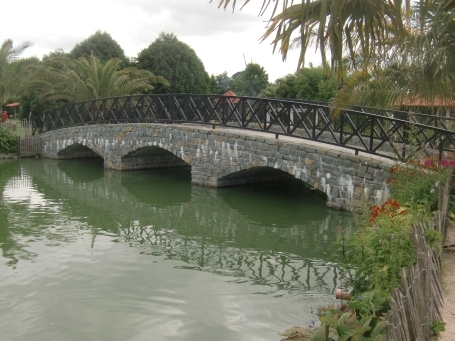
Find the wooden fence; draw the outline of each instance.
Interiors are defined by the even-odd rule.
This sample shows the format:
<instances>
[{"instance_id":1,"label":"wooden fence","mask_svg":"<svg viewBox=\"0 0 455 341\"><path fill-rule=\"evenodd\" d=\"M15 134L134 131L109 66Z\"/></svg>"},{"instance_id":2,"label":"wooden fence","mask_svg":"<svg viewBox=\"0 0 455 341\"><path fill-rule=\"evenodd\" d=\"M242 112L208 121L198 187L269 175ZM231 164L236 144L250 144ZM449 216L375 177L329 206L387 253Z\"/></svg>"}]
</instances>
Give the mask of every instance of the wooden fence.
<instances>
[{"instance_id":1,"label":"wooden fence","mask_svg":"<svg viewBox=\"0 0 455 341\"><path fill-rule=\"evenodd\" d=\"M438 231L445 237L447 222L447 218L450 201L451 179L444 186L440 190L439 209L430 221L420 223L414 226L411 233L411 238L417 252L417 262L409 270L402 269L401 276L402 281L400 286L392 290L390 297L391 308L386 317L387 324L386 331L388 341L430 341L430 326L432 322L442 321L443 298L443 290L441 268L441 256L442 250L436 250L429 246L425 237L425 230L432 229Z\"/></svg>"},{"instance_id":2,"label":"wooden fence","mask_svg":"<svg viewBox=\"0 0 455 341\"><path fill-rule=\"evenodd\" d=\"M27 137L17 137L18 141L18 153L20 157L28 157L37 156L41 154L42 150L42 140L40 136L29 136Z\"/></svg>"}]
</instances>

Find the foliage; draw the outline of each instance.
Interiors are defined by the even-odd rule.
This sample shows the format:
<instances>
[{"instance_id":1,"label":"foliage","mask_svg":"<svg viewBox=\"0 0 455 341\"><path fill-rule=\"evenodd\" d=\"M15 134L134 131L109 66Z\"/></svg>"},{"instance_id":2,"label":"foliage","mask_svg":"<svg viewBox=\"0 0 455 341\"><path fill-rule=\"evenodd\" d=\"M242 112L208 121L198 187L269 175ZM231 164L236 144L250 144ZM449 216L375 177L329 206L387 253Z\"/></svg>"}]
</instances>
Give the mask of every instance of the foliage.
<instances>
[{"instance_id":1,"label":"foliage","mask_svg":"<svg viewBox=\"0 0 455 341\"><path fill-rule=\"evenodd\" d=\"M26 49L32 45L30 42L25 42L19 46L13 47L13 41L7 38L0 47L0 106L17 99L20 94L25 92L30 85L29 80L36 71L39 60L35 58L19 59L20 54Z\"/></svg>"},{"instance_id":2,"label":"foliage","mask_svg":"<svg viewBox=\"0 0 455 341\"><path fill-rule=\"evenodd\" d=\"M365 206L362 212L356 214L355 222L359 229L347 240L343 234L339 243L342 253L346 258L347 263L356 270L349 279L354 291L380 288L388 291L400 284L399 272L401 268L408 268L416 259L415 251L410 239L411 224L427 219L437 207L439 195L437 188L447 180L449 172L445 168L433 166L427 168L424 163L411 160L405 164L398 164L391 168L388 180L391 198L381 205ZM439 232L428 230L425 235L429 245L436 249L441 249L442 237Z\"/></svg>"},{"instance_id":3,"label":"foliage","mask_svg":"<svg viewBox=\"0 0 455 341\"><path fill-rule=\"evenodd\" d=\"M69 53L67 53L61 48L59 48L45 55L43 55L42 60L45 62L52 58L59 57L64 57L62 56L70 57Z\"/></svg>"},{"instance_id":4,"label":"foliage","mask_svg":"<svg viewBox=\"0 0 455 341\"><path fill-rule=\"evenodd\" d=\"M326 75L322 67L311 67L309 68L305 68L298 70L295 74L291 74L279 79L275 83L275 91L274 96L268 96L266 97L286 98L317 101L322 101L326 102L333 98L337 90L337 83L335 78Z\"/></svg>"},{"instance_id":5,"label":"foliage","mask_svg":"<svg viewBox=\"0 0 455 341\"><path fill-rule=\"evenodd\" d=\"M430 323L430 335L433 336L439 336L441 332L445 331L445 325L447 324L441 321L434 321Z\"/></svg>"},{"instance_id":6,"label":"foliage","mask_svg":"<svg viewBox=\"0 0 455 341\"><path fill-rule=\"evenodd\" d=\"M273 42L275 52L277 46L285 59L289 49L297 48L301 51L297 69L304 66L305 54L310 46L320 50L323 67L337 75L340 90L334 98L332 104L336 109L333 114L340 114L340 108L355 105L395 108L399 106L407 106L418 101L433 109L444 107L453 107L453 94L455 90L455 23L453 16L455 9L455 0L422 0L416 1L404 0L372 1L342 0L311 0L295 3L289 0L264 0L260 11L261 15L267 12L267 7L273 3L271 18L262 39L275 35ZM234 10L238 1L234 0L218 0L219 7L227 8L231 3ZM346 75L350 75L347 83L343 82ZM243 5L248 4L250 0L244 0Z\"/></svg>"},{"instance_id":7,"label":"foliage","mask_svg":"<svg viewBox=\"0 0 455 341\"><path fill-rule=\"evenodd\" d=\"M203 63L197 56L194 50L184 43L178 40L174 34L167 34L162 32L156 40L145 49L140 52L137 58L137 66L142 69L146 69L155 74L165 78L169 81L170 86L159 85L154 89L153 93L208 93L210 89L210 78L205 70Z\"/></svg>"},{"instance_id":8,"label":"foliage","mask_svg":"<svg viewBox=\"0 0 455 341\"><path fill-rule=\"evenodd\" d=\"M385 327L386 323L384 319L386 313L390 308L387 292L379 290L375 290L369 292L363 293L346 305L322 307L318 309L318 316L321 324L315 327L313 321L308 328L304 328L294 327L287 330L281 335L287 337L281 341L299 340L332 341L339 341L343 340L348 341L385 341Z\"/></svg>"},{"instance_id":9,"label":"foliage","mask_svg":"<svg viewBox=\"0 0 455 341\"><path fill-rule=\"evenodd\" d=\"M210 93L212 94L216 94L221 95L227 92L230 88L232 80L232 78L228 76L226 71L216 76L212 74L210 77Z\"/></svg>"},{"instance_id":10,"label":"foliage","mask_svg":"<svg viewBox=\"0 0 455 341\"><path fill-rule=\"evenodd\" d=\"M404 31L402 10L403 0L380 1L332 0L311 0L298 3L288 0L264 0L259 14L264 14L268 6L274 2L271 18L262 39L264 40L275 33L275 37L272 43L274 52L278 46L284 60L286 58L288 51L294 47L300 47L300 57L297 68L304 67L306 50L313 44L320 52L323 66L329 66L327 55L330 56L332 70L336 71L341 83L344 75L343 66L343 57L349 57L354 60L356 54L361 53L364 57L364 63L354 66L364 68L375 57L385 57L384 49L394 37L400 37ZM236 7L236 0L218 0L219 7L226 8L232 1L232 8ZM409 14L410 0L405 0L407 14ZM281 2L281 13L277 12ZM245 0L244 5L251 1ZM294 39L295 32L298 36ZM400 44L400 40L395 43Z\"/></svg>"},{"instance_id":11,"label":"foliage","mask_svg":"<svg viewBox=\"0 0 455 341\"><path fill-rule=\"evenodd\" d=\"M25 95L20 97L20 119L26 119L30 117L28 116L34 117L42 113L62 106L67 104L68 102L64 100L60 100L43 102L43 98L41 91L32 91L29 95L25 96Z\"/></svg>"},{"instance_id":12,"label":"foliage","mask_svg":"<svg viewBox=\"0 0 455 341\"><path fill-rule=\"evenodd\" d=\"M453 12L455 8L455 2L443 0L421 0L416 2L409 20L405 22L403 34L391 40L386 49L387 57L386 62L375 63L370 62L368 66L360 70L356 70L352 78L340 92L333 104L337 107L353 104L388 107L405 106L419 101L434 110L441 107L453 107L452 100L455 87L455 61L453 57L455 50L454 46L455 38L455 23L453 19ZM349 64L354 59L350 58Z\"/></svg>"},{"instance_id":13,"label":"foliage","mask_svg":"<svg viewBox=\"0 0 455 341\"><path fill-rule=\"evenodd\" d=\"M170 84L164 78L157 76L146 70L140 70L133 67L125 68L120 70L121 60L116 58L108 60L104 65L101 61L92 54L88 60L82 57L76 60L66 57L57 57L49 60L49 74L44 76L53 80L54 86L54 90L43 95L43 101L51 101L62 100L70 102L77 102L100 98L130 95L154 89L151 83L156 83L164 85ZM56 64L61 64L58 68L52 67Z\"/></svg>"},{"instance_id":14,"label":"foliage","mask_svg":"<svg viewBox=\"0 0 455 341\"><path fill-rule=\"evenodd\" d=\"M425 239L429 246L438 251L442 250L443 239L443 235L438 231L433 229L429 229L425 231Z\"/></svg>"},{"instance_id":15,"label":"foliage","mask_svg":"<svg viewBox=\"0 0 455 341\"><path fill-rule=\"evenodd\" d=\"M267 85L258 95L259 97L270 98L276 98L277 96L276 94L278 86L276 83L275 83Z\"/></svg>"},{"instance_id":16,"label":"foliage","mask_svg":"<svg viewBox=\"0 0 455 341\"><path fill-rule=\"evenodd\" d=\"M345 250L346 262L355 268L355 273L349 284L353 286L354 292L358 290L362 291L377 288L389 290L400 284L399 272L401 268L410 266L415 260L415 252L409 237L412 222L416 221L414 215L392 198L380 206L372 205L369 216L364 216L362 223L346 244Z\"/></svg>"},{"instance_id":17,"label":"foliage","mask_svg":"<svg viewBox=\"0 0 455 341\"><path fill-rule=\"evenodd\" d=\"M268 75L263 67L258 64L254 63L248 63L244 71L243 71L236 77L234 79L232 83L232 90L238 94L241 94L247 96L258 96L261 91L269 84L268 79Z\"/></svg>"},{"instance_id":18,"label":"foliage","mask_svg":"<svg viewBox=\"0 0 455 341\"><path fill-rule=\"evenodd\" d=\"M12 153L16 153L17 151L17 140L15 136L6 129L0 126L0 153L3 154Z\"/></svg>"},{"instance_id":19,"label":"foliage","mask_svg":"<svg viewBox=\"0 0 455 341\"><path fill-rule=\"evenodd\" d=\"M73 49L69 52L69 56L74 59L78 59L82 57L88 60L92 54L99 59L103 65L113 58L117 58L121 60L121 66L124 67L129 65L129 61L120 45L106 32L98 31L96 33L83 41L75 45Z\"/></svg>"},{"instance_id":20,"label":"foliage","mask_svg":"<svg viewBox=\"0 0 455 341\"><path fill-rule=\"evenodd\" d=\"M398 202L402 203L411 210L415 212L420 212L425 211L426 214L430 214L433 211L437 210L438 206L439 192L439 187L445 183L448 175L448 168L440 167L434 161L426 164L418 161L410 160L404 164L400 163L394 166L390 171L390 177L387 182L389 183L391 197L395 198Z\"/></svg>"}]
</instances>

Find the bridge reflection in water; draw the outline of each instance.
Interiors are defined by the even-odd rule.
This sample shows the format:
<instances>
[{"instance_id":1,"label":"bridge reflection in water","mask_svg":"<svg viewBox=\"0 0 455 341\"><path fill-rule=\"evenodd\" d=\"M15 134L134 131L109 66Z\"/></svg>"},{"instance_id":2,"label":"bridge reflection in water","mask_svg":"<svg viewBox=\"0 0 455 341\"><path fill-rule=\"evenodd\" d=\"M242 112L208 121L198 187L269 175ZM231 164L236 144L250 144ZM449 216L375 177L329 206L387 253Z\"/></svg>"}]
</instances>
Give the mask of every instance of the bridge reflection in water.
<instances>
[{"instance_id":1,"label":"bridge reflection in water","mask_svg":"<svg viewBox=\"0 0 455 341\"><path fill-rule=\"evenodd\" d=\"M309 193L310 199L303 205L301 201L301 190L293 182L286 189L286 195L276 193L273 188L262 187L260 195L249 187L243 188L212 189L191 185L189 168L173 172L155 170L151 171L119 172L103 169L102 163L92 161L23 160L13 164L17 166L6 186L4 197L14 205L14 197L22 189L31 188L36 191L37 201L53 200L59 202L59 211L43 213L42 223L32 228L32 234L49 239L49 243L71 243L77 236L80 229L90 229L94 247L98 235L105 234L127 242L142 254L162 257L183 262L182 268L208 272L225 276L234 282L245 282L270 286L271 294L284 290L289 293L316 292L330 294L339 283L339 268L330 255L330 249L335 240L339 226L350 227L350 216L340 212L326 209L322 200ZM23 231L15 230L21 221L16 221L1 239L0 246L12 266L21 258L33 258L34 254L28 254L19 235ZM63 228L43 223L53 220L56 214L60 216L77 217L80 226ZM83 172L75 172L74 163L82 163ZM27 211L23 216L14 218L28 222ZM274 209L279 202L283 210ZM172 177L172 181L164 181Z\"/></svg>"}]
</instances>

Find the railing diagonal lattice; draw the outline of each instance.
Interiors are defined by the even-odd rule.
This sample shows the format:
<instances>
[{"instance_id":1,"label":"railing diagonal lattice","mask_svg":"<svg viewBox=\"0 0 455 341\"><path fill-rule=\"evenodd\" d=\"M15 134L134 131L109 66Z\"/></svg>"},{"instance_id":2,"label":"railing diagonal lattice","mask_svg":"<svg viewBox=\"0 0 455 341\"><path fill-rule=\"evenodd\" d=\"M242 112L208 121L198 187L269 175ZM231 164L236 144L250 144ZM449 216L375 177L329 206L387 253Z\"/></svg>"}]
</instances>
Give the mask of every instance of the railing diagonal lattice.
<instances>
[{"instance_id":1,"label":"railing diagonal lattice","mask_svg":"<svg viewBox=\"0 0 455 341\"><path fill-rule=\"evenodd\" d=\"M280 99L188 94L159 94L157 95L140 95L101 99L66 105L33 118L33 133L38 134L53 130L79 125L96 124L143 123L147 122L166 123L207 124L233 128L259 131L321 142L367 153L374 154L394 159L405 160L419 154L442 158L455 156L455 119L445 116L432 115L368 108L345 108L337 117L331 116L332 109L325 103Z\"/></svg>"}]
</instances>

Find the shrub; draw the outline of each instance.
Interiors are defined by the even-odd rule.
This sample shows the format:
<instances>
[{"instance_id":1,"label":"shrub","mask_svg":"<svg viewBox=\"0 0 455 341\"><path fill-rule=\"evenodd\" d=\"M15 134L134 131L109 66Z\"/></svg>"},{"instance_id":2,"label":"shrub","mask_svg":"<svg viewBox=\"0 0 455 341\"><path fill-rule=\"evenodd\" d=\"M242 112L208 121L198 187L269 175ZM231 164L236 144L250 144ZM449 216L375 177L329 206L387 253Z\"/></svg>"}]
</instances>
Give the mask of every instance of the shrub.
<instances>
[{"instance_id":1,"label":"shrub","mask_svg":"<svg viewBox=\"0 0 455 341\"><path fill-rule=\"evenodd\" d=\"M16 137L7 130L0 126L0 152L1 154L10 153L16 153L17 151L17 141Z\"/></svg>"},{"instance_id":2,"label":"shrub","mask_svg":"<svg viewBox=\"0 0 455 341\"><path fill-rule=\"evenodd\" d=\"M358 229L348 241L342 233L342 250L347 264L356 270L347 272L349 283L353 288L353 292L369 290L376 288L388 291L400 284L400 278L399 273L401 268L408 268L416 259L415 251L410 239L410 233L412 225L429 217L438 207L439 187L447 181L449 173L446 168L434 166L428 168L422 163L410 160L407 164L398 164L390 170L391 176L388 180L391 198L381 205L365 205L364 210L356 215L355 220ZM426 237L430 245L437 250L441 245L442 237L435 231L426 231Z\"/></svg>"}]
</instances>

